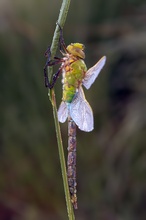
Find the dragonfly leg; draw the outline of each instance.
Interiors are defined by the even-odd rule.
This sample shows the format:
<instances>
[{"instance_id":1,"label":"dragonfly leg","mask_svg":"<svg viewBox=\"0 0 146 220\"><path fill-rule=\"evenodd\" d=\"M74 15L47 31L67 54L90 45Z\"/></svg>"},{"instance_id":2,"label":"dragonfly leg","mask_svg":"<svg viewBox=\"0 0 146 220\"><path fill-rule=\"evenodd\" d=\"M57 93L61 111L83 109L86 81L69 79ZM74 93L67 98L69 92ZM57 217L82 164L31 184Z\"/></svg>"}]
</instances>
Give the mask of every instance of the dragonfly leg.
<instances>
[{"instance_id":1,"label":"dragonfly leg","mask_svg":"<svg viewBox=\"0 0 146 220\"><path fill-rule=\"evenodd\" d=\"M45 86L49 88L50 89L52 89L53 88L55 83L56 83L56 81L60 74L62 70L62 67L60 67L58 71L53 75L52 81L50 84L47 71L47 66L44 67L44 72Z\"/></svg>"},{"instance_id":2,"label":"dragonfly leg","mask_svg":"<svg viewBox=\"0 0 146 220\"><path fill-rule=\"evenodd\" d=\"M56 23L59 27L60 31L59 44L59 48L61 53L64 53L64 51L67 52L66 47L64 40L63 34L63 30L58 22Z\"/></svg>"},{"instance_id":3,"label":"dragonfly leg","mask_svg":"<svg viewBox=\"0 0 146 220\"><path fill-rule=\"evenodd\" d=\"M54 57L54 60L51 60L51 53L50 46L46 49L45 55L47 58L46 65L45 63L44 70L45 86L51 89L52 89L60 73L61 73L62 67L60 67L58 71L53 75L52 82L49 81L47 71L48 66L53 66L59 64L60 64L65 61L62 58ZM63 30L58 22L57 23L57 24L59 27L60 32L59 43L60 52L63 54L64 54L64 51L67 52L66 47L63 36Z\"/></svg>"},{"instance_id":4,"label":"dragonfly leg","mask_svg":"<svg viewBox=\"0 0 146 220\"><path fill-rule=\"evenodd\" d=\"M50 48L49 46L45 53L45 55L47 58L47 60L44 67L44 72L45 86L51 89L52 89L62 69L63 68L59 68L59 69L53 76L52 82L50 84L47 71L47 67L49 66L53 66L59 64L63 62L63 59L56 57L54 57L54 60L51 60L51 53Z\"/></svg>"},{"instance_id":5,"label":"dragonfly leg","mask_svg":"<svg viewBox=\"0 0 146 220\"><path fill-rule=\"evenodd\" d=\"M45 67L50 66L57 65L55 64L59 64L64 61L63 60L63 59L58 57L54 57L54 60L51 60L51 53L50 46L49 46L46 51L44 55L45 55L46 58L47 56L47 60L45 66Z\"/></svg>"}]
</instances>

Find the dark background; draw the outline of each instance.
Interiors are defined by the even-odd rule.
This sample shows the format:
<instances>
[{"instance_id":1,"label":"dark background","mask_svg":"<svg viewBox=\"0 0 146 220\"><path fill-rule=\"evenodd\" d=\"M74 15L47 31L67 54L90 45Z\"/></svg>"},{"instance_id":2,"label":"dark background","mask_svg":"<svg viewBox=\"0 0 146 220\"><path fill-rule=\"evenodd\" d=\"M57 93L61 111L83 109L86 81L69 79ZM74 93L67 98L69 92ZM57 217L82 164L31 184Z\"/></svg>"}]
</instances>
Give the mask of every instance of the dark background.
<instances>
[{"instance_id":1,"label":"dark background","mask_svg":"<svg viewBox=\"0 0 146 220\"><path fill-rule=\"evenodd\" d=\"M78 220L146 220L146 214L146 4L144 0L113 0L109 1L101 0L74 0L71 4L64 30L65 43L80 42L86 45L86 63L88 67L93 66L103 55L107 55L107 63L96 81L89 91L84 90L88 101L93 108L95 124L94 132L88 133L77 131L77 170L78 192L78 209L75 213ZM44 86L43 69L45 62L44 52L51 42L56 22L62 1L54 0L28 0L23 1L13 0L0 0L0 7L0 130L0 220L63 220L67 218L62 179L51 104L47 95L47 90ZM55 86L57 105L61 102L62 89L60 78ZM67 154L67 124L62 124L61 128L65 150Z\"/></svg>"}]
</instances>

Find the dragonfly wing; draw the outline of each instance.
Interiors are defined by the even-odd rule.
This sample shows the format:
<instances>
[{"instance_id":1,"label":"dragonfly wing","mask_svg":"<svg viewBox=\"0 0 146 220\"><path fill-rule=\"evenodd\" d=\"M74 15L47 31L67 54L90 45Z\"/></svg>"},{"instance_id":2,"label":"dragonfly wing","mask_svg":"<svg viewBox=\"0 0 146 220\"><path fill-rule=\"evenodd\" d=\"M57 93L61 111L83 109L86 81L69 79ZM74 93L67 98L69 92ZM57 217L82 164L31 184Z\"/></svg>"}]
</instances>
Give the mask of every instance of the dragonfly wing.
<instances>
[{"instance_id":1,"label":"dragonfly wing","mask_svg":"<svg viewBox=\"0 0 146 220\"><path fill-rule=\"evenodd\" d=\"M86 101L82 87L80 87L73 100L70 105L70 115L73 120L79 128L81 130L88 132L93 130L93 113L91 108L88 102Z\"/></svg>"},{"instance_id":2,"label":"dragonfly wing","mask_svg":"<svg viewBox=\"0 0 146 220\"><path fill-rule=\"evenodd\" d=\"M104 65L106 61L106 56L103 56L97 63L86 72L85 77L83 81L83 85L84 85L86 89L89 89L91 85L92 85L99 74Z\"/></svg>"},{"instance_id":3,"label":"dragonfly wing","mask_svg":"<svg viewBox=\"0 0 146 220\"><path fill-rule=\"evenodd\" d=\"M63 101L62 101L58 110L58 118L59 122L64 123L66 120L68 116L68 110L67 103Z\"/></svg>"}]
</instances>

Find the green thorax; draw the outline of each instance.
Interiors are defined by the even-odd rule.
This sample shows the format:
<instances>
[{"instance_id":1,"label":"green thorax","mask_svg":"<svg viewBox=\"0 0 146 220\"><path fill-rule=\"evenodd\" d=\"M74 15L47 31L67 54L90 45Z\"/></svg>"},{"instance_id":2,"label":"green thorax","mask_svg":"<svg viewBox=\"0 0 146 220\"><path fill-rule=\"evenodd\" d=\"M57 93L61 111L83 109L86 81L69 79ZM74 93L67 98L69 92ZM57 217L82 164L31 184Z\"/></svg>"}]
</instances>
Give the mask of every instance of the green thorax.
<instances>
[{"instance_id":1,"label":"green thorax","mask_svg":"<svg viewBox=\"0 0 146 220\"><path fill-rule=\"evenodd\" d=\"M81 59L78 57L71 55L70 55L64 59L65 61L63 65L63 98L62 98L64 102L71 103L73 98L81 84L85 76L85 74L87 70L86 64L84 63L83 59Z\"/></svg>"}]
</instances>

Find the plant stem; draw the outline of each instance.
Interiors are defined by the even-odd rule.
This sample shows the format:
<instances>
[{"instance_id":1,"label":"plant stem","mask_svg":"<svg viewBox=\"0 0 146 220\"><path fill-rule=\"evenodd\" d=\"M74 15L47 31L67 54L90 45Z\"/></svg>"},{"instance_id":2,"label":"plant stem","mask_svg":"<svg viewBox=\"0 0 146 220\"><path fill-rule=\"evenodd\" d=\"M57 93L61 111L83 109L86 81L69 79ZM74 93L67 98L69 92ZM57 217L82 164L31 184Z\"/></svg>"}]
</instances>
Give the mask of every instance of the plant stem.
<instances>
[{"instance_id":1,"label":"plant stem","mask_svg":"<svg viewBox=\"0 0 146 220\"><path fill-rule=\"evenodd\" d=\"M73 220L75 219L72 205L70 197L69 189L68 184L67 174L66 169L66 165L63 147L61 134L60 127L58 120L57 109L55 95L54 87L53 89L49 90L48 93L50 100L52 104L53 112L54 119L56 132L58 147L60 161L64 187L66 201L68 216L69 220ZM58 20L59 25L63 28L67 15L69 9L70 1L71 0L63 0ZM58 45L59 37L60 34L59 27L57 24L56 27L53 38L51 46L51 59L55 56ZM49 67L48 70L49 79L51 79L52 78L53 68Z\"/></svg>"},{"instance_id":2,"label":"plant stem","mask_svg":"<svg viewBox=\"0 0 146 220\"><path fill-rule=\"evenodd\" d=\"M58 22L61 28L63 28L64 24L66 20L67 14L69 9L70 3L71 0L63 0L59 15L58 20ZM58 25L57 24L55 29L53 38L51 46L51 59L54 58L55 55L57 50L60 33L60 30ZM49 67L49 75L52 76L53 68L51 67Z\"/></svg>"}]
</instances>

